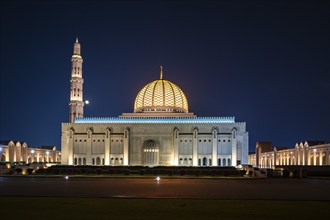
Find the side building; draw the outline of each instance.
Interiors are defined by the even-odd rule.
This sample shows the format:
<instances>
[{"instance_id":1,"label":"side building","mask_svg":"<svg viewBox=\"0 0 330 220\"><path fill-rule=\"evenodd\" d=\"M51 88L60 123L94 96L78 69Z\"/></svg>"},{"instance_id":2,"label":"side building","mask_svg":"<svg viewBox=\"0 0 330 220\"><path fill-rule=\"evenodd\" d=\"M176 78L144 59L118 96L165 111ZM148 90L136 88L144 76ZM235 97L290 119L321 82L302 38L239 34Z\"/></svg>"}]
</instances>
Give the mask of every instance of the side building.
<instances>
[{"instance_id":1,"label":"side building","mask_svg":"<svg viewBox=\"0 0 330 220\"><path fill-rule=\"evenodd\" d=\"M188 111L188 102L184 93L177 85L163 78L163 68L160 69L160 77L144 86L136 96L133 113L124 113L117 117L96 118L83 116L82 71L82 58L80 52L80 44L76 40L72 61L69 123L62 123L62 164L73 165L121 165L166 166L234 166L248 163L248 135L245 122L236 122L234 117L199 117Z\"/></svg>"},{"instance_id":2,"label":"side building","mask_svg":"<svg viewBox=\"0 0 330 220\"><path fill-rule=\"evenodd\" d=\"M48 146L34 147L28 146L26 142L22 142L10 140L11 141L0 141L0 162L12 163L17 162L30 163L41 162L45 163L50 162L61 162L61 151L54 146Z\"/></svg>"},{"instance_id":3,"label":"side building","mask_svg":"<svg viewBox=\"0 0 330 220\"><path fill-rule=\"evenodd\" d=\"M271 142L257 142L256 147L256 153L249 154L249 164L257 167L264 168L273 168L276 166L289 165L314 166L321 166L330 165L330 143L323 141L305 141L296 143L295 148L281 147L273 147Z\"/></svg>"}]
</instances>

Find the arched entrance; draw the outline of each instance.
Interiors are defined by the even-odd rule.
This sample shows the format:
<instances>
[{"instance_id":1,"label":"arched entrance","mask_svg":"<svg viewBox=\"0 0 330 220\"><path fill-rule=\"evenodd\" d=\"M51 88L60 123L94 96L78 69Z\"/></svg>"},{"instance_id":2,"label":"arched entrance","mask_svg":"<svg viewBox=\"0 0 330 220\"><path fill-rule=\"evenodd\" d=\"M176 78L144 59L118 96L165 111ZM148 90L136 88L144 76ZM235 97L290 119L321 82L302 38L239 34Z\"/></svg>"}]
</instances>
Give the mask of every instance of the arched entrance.
<instances>
[{"instance_id":1,"label":"arched entrance","mask_svg":"<svg viewBox=\"0 0 330 220\"><path fill-rule=\"evenodd\" d=\"M144 142L143 147L143 164L147 166L157 166L159 163L159 148L154 140L148 140Z\"/></svg>"},{"instance_id":2,"label":"arched entrance","mask_svg":"<svg viewBox=\"0 0 330 220\"><path fill-rule=\"evenodd\" d=\"M1 157L0 161L3 162L7 161L6 160L6 157L4 153L1 155Z\"/></svg>"}]
</instances>

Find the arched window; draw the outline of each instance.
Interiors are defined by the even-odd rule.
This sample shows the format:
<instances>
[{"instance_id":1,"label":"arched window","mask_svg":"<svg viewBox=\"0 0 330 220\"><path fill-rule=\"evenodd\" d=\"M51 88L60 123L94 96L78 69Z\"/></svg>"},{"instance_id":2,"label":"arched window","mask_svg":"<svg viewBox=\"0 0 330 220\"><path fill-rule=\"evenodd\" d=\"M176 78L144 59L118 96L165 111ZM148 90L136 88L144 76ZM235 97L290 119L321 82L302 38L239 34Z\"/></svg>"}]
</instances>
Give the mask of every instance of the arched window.
<instances>
[{"instance_id":1,"label":"arched window","mask_svg":"<svg viewBox=\"0 0 330 220\"><path fill-rule=\"evenodd\" d=\"M81 158L79 156L78 161L78 165L81 165Z\"/></svg>"},{"instance_id":2,"label":"arched window","mask_svg":"<svg viewBox=\"0 0 330 220\"><path fill-rule=\"evenodd\" d=\"M179 164L180 166L183 165L183 159L181 157L179 160Z\"/></svg>"},{"instance_id":3,"label":"arched window","mask_svg":"<svg viewBox=\"0 0 330 220\"><path fill-rule=\"evenodd\" d=\"M205 156L203 159L203 166L207 166L207 158Z\"/></svg>"},{"instance_id":4,"label":"arched window","mask_svg":"<svg viewBox=\"0 0 330 220\"><path fill-rule=\"evenodd\" d=\"M324 153L322 156L322 165L326 165L326 155Z\"/></svg>"},{"instance_id":5,"label":"arched window","mask_svg":"<svg viewBox=\"0 0 330 220\"><path fill-rule=\"evenodd\" d=\"M192 158L189 158L189 165L192 166L193 164Z\"/></svg>"},{"instance_id":6,"label":"arched window","mask_svg":"<svg viewBox=\"0 0 330 220\"><path fill-rule=\"evenodd\" d=\"M184 165L187 166L188 165L188 161L187 158L184 158Z\"/></svg>"},{"instance_id":7,"label":"arched window","mask_svg":"<svg viewBox=\"0 0 330 220\"><path fill-rule=\"evenodd\" d=\"M221 166L221 159L219 157L218 162L218 166Z\"/></svg>"},{"instance_id":8,"label":"arched window","mask_svg":"<svg viewBox=\"0 0 330 220\"><path fill-rule=\"evenodd\" d=\"M96 163L97 165L101 165L101 161L100 157L97 157L96 159Z\"/></svg>"},{"instance_id":9,"label":"arched window","mask_svg":"<svg viewBox=\"0 0 330 220\"><path fill-rule=\"evenodd\" d=\"M83 165L86 165L86 158L84 156L83 161Z\"/></svg>"},{"instance_id":10,"label":"arched window","mask_svg":"<svg viewBox=\"0 0 330 220\"><path fill-rule=\"evenodd\" d=\"M319 165L320 165L320 159L318 154L317 153L315 160L316 158L316 163L314 164Z\"/></svg>"},{"instance_id":11,"label":"arched window","mask_svg":"<svg viewBox=\"0 0 330 220\"><path fill-rule=\"evenodd\" d=\"M77 165L77 158L74 158L74 165Z\"/></svg>"},{"instance_id":12,"label":"arched window","mask_svg":"<svg viewBox=\"0 0 330 220\"><path fill-rule=\"evenodd\" d=\"M92 165L95 165L95 158L92 158Z\"/></svg>"},{"instance_id":13,"label":"arched window","mask_svg":"<svg viewBox=\"0 0 330 220\"><path fill-rule=\"evenodd\" d=\"M223 161L222 166L226 166L226 159L224 157Z\"/></svg>"},{"instance_id":14,"label":"arched window","mask_svg":"<svg viewBox=\"0 0 330 220\"><path fill-rule=\"evenodd\" d=\"M231 166L231 159L226 160L228 161L228 166Z\"/></svg>"},{"instance_id":15,"label":"arched window","mask_svg":"<svg viewBox=\"0 0 330 220\"><path fill-rule=\"evenodd\" d=\"M201 159L198 159L198 166L201 166Z\"/></svg>"},{"instance_id":16,"label":"arched window","mask_svg":"<svg viewBox=\"0 0 330 220\"><path fill-rule=\"evenodd\" d=\"M209 159L209 166L212 166L212 159Z\"/></svg>"},{"instance_id":17,"label":"arched window","mask_svg":"<svg viewBox=\"0 0 330 220\"><path fill-rule=\"evenodd\" d=\"M314 157L312 155L310 158L310 165L314 165Z\"/></svg>"}]
</instances>

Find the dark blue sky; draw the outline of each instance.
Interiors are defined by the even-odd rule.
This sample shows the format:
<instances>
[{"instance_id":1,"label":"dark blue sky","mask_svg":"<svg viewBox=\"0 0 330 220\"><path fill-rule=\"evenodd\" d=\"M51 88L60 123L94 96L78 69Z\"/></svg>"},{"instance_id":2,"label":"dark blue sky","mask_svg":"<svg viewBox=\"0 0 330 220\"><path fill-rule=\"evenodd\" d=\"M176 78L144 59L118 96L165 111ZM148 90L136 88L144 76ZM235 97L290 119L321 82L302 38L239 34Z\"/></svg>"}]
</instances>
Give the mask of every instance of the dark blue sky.
<instances>
[{"instance_id":1,"label":"dark blue sky","mask_svg":"<svg viewBox=\"0 0 330 220\"><path fill-rule=\"evenodd\" d=\"M50 145L60 146L61 134L61 123L68 121L69 84L73 43L77 34L82 45L84 88L84 97L92 103L85 108L85 116L117 116L124 112L132 112L135 97L140 89L149 82L159 77L159 64L164 66L164 77L178 85L185 93L188 99L190 110L199 116L235 116L237 121L245 121L249 132L250 142L250 150L254 150L256 141L272 141L277 146L293 146L296 142L306 140L330 140L330 90L329 1L199 1L189 2L167 1L160 2L146 1L118 1L114 2L96 1L45 2L39 1L1 1L1 9L0 135L1 140L13 139L26 142L31 146Z\"/></svg>"}]
</instances>

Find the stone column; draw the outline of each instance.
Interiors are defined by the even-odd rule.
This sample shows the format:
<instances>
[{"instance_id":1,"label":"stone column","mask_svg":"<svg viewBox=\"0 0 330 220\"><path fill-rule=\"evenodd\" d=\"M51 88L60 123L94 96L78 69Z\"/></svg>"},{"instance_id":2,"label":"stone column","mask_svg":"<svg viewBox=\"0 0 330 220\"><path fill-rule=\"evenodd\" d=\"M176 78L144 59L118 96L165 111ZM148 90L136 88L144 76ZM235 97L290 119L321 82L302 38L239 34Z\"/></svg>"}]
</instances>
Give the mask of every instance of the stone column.
<instances>
[{"instance_id":1,"label":"stone column","mask_svg":"<svg viewBox=\"0 0 330 220\"><path fill-rule=\"evenodd\" d=\"M86 142L86 164L88 165L92 165L92 146L93 140L92 142L93 137L92 130L91 128L88 128L87 131L86 137L87 135ZM94 158L95 159L95 163L96 163L96 159Z\"/></svg>"},{"instance_id":2,"label":"stone column","mask_svg":"<svg viewBox=\"0 0 330 220\"><path fill-rule=\"evenodd\" d=\"M173 133L173 164L174 166L178 166L178 155L179 139L179 130L176 128L174 128Z\"/></svg>"},{"instance_id":3,"label":"stone column","mask_svg":"<svg viewBox=\"0 0 330 220\"><path fill-rule=\"evenodd\" d=\"M104 151L105 155L105 165L110 165L110 153L111 137L111 129L109 128L108 127L105 131L105 153Z\"/></svg>"},{"instance_id":4,"label":"stone column","mask_svg":"<svg viewBox=\"0 0 330 220\"><path fill-rule=\"evenodd\" d=\"M237 146L236 133L236 129L234 129L236 128L232 129L232 136L231 140L232 146L231 164L231 166L236 166L237 164Z\"/></svg>"},{"instance_id":5,"label":"stone column","mask_svg":"<svg viewBox=\"0 0 330 220\"><path fill-rule=\"evenodd\" d=\"M123 163L125 163L122 165L127 165L125 166L129 165L129 141L130 133L129 128L126 128L124 131L124 150L123 148L124 159Z\"/></svg>"},{"instance_id":6,"label":"stone column","mask_svg":"<svg viewBox=\"0 0 330 220\"><path fill-rule=\"evenodd\" d=\"M212 166L217 166L217 157L218 153L217 150L217 133L218 133L216 128L213 128L212 131Z\"/></svg>"},{"instance_id":7,"label":"stone column","mask_svg":"<svg viewBox=\"0 0 330 220\"><path fill-rule=\"evenodd\" d=\"M197 127L193 129L193 136L192 141L193 139L193 166L198 166L198 129Z\"/></svg>"},{"instance_id":8,"label":"stone column","mask_svg":"<svg viewBox=\"0 0 330 220\"><path fill-rule=\"evenodd\" d=\"M70 137L67 144L66 158L67 158L66 160L68 165L73 165L73 148L75 136L74 134L74 130L72 128L70 131ZM37 162L39 159L39 157L37 157Z\"/></svg>"}]
</instances>

